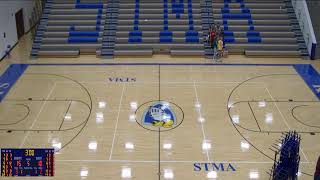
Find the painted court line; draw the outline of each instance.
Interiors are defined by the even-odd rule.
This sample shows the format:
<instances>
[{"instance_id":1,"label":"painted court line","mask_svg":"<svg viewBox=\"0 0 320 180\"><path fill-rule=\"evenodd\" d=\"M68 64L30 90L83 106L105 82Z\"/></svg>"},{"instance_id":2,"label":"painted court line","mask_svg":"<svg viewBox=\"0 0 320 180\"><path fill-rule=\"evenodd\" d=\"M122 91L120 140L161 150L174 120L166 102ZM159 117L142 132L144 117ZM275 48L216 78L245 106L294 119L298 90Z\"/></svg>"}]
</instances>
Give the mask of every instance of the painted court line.
<instances>
[{"instance_id":1,"label":"painted court line","mask_svg":"<svg viewBox=\"0 0 320 180\"><path fill-rule=\"evenodd\" d=\"M45 106L47 102L48 101L44 101L43 104L42 104L40 109L30 128L28 129L32 129L36 123L39 117ZM49 93L46 98L46 99L50 99L49 98L53 92L56 86L56 82L54 82L54 84L51 89ZM26 140L30 133L30 131L28 131L24 138L19 147L22 148Z\"/></svg>"},{"instance_id":2,"label":"painted court line","mask_svg":"<svg viewBox=\"0 0 320 180\"><path fill-rule=\"evenodd\" d=\"M200 104L198 97L198 95L195 81L193 81L193 85L196 97L196 103L199 104ZM200 120L202 132L203 137L203 141L206 141L207 140L206 137L203 125L203 122ZM200 106L198 110L197 108L198 115L199 113L199 118L203 118L201 113L201 109ZM210 161L209 153L208 151L210 150L206 149L207 160Z\"/></svg>"},{"instance_id":3,"label":"painted court line","mask_svg":"<svg viewBox=\"0 0 320 180\"><path fill-rule=\"evenodd\" d=\"M223 163L242 164L272 164L275 162L271 161L230 161L207 161L199 160L201 161L196 160L192 161L184 161L166 160L161 160L161 163L214 163L212 162L219 163ZM94 163L98 162L103 163L113 163L111 162L118 163L158 163L158 161L156 160L106 160L108 159L102 160L79 160L81 159L69 160L65 159L63 160L54 160L57 162L90 162ZM301 162L299 163L306 164L314 164L316 163L306 162Z\"/></svg>"},{"instance_id":4,"label":"painted court line","mask_svg":"<svg viewBox=\"0 0 320 180\"><path fill-rule=\"evenodd\" d=\"M122 91L119 103L117 118L114 132L112 143L110 154L109 159L110 160L112 159L112 155L115 141L117 129L120 115L122 102L123 97L125 89L125 84L124 82L122 89Z\"/></svg>"},{"instance_id":5,"label":"painted court line","mask_svg":"<svg viewBox=\"0 0 320 180\"><path fill-rule=\"evenodd\" d=\"M196 81L197 84L238 84L242 82L219 82L201 81ZM193 84L193 81L187 82L189 81L161 81L161 84ZM104 81L78 81L79 83L90 84L107 84L105 83L111 84L116 82ZM126 82L124 83L131 84L158 84L158 82L150 81L137 81L135 82ZM73 82L67 81L56 81L56 83L74 84ZM245 84L266 84L263 82L248 82Z\"/></svg>"},{"instance_id":6,"label":"painted court line","mask_svg":"<svg viewBox=\"0 0 320 180\"><path fill-rule=\"evenodd\" d=\"M186 70L174 70L166 69L168 70L163 70L162 73L172 72L173 73L208 73L247 73L248 75L248 71L237 71L232 70L228 71L210 70L192 70L194 71ZM106 73L107 76L108 70L106 69L105 71L89 70L84 70L78 71L74 70L70 71L56 71L55 73L65 74L78 73ZM146 72L151 73L158 73L158 71L156 70L149 70L151 71L146 70ZM132 70L128 69L130 70L126 70L126 72L130 72L135 73L138 71L131 69ZM192 67L191 65L190 67Z\"/></svg>"},{"instance_id":7,"label":"painted court line","mask_svg":"<svg viewBox=\"0 0 320 180\"><path fill-rule=\"evenodd\" d=\"M26 65L33 66L159 66L157 65L166 66L272 66L279 67L286 66L301 65L299 64L262 64L236 63L229 63L231 64L223 63L219 64L207 63L80 63L76 64L70 63L31 63Z\"/></svg>"},{"instance_id":8,"label":"painted court line","mask_svg":"<svg viewBox=\"0 0 320 180\"><path fill-rule=\"evenodd\" d=\"M283 121L286 125L289 130L291 130L291 129L286 119L283 114L280 110L276 102L274 102L274 104L281 116ZM265 86L267 91L273 102L274 101L275 101L274 97L272 96L269 90L265 84ZM307 157L303 150L302 146L300 149L301 149L301 152L306 160L308 161L306 162L310 162Z\"/></svg>"}]
</instances>

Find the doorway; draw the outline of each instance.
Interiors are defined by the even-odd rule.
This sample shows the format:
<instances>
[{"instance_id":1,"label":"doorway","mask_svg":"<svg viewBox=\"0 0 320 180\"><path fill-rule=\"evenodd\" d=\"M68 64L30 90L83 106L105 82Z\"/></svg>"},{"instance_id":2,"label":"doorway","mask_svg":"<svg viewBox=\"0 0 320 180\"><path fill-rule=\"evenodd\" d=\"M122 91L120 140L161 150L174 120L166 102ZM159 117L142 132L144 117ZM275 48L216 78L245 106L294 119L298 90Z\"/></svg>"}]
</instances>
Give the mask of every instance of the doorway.
<instances>
[{"instance_id":1,"label":"doorway","mask_svg":"<svg viewBox=\"0 0 320 180\"><path fill-rule=\"evenodd\" d=\"M24 24L23 13L23 9L20 9L15 15L16 22L17 34L18 39L19 39L23 36L25 31L24 28Z\"/></svg>"}]
</instances>

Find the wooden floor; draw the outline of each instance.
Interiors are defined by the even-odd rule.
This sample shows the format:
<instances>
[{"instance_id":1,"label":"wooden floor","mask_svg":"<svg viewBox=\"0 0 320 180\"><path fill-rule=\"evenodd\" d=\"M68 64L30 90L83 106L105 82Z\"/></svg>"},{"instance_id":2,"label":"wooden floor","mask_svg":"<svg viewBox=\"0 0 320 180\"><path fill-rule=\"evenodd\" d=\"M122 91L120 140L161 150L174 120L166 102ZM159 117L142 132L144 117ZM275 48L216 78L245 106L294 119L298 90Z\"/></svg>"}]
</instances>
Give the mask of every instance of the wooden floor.
<instances>
[{"instance_id":1,"label":"wooden floor","mask_svg":"<svg viewBox=\"0 0 320 180\"><path fill-rule=\"evenodd\" d=\"M206 179L239 180L250 179L269 179L268 171L272 168L274 152L269 149L281 137L281 133L291 130L298 131L302 137L300 153L301 158L299 179L306 180L311 179L315 169L316 161L320 154L320 117L319 112L320 104L318 99L291 65L279 66L281 64L310 63L309 61L298 59L248 59L244 57L234 56L224 60L225 65L202 65L211 61L198 58L171 58L164 56L158 56L151 58L121 58L114 60L103 60L90 56L82 56L78 59L50 58L30 60L28 54L29 41L27 35L13 51L11 57L1 62L1 71L4 72L9 65L15 63L34 63L39 65L30 65L11 89L0 105L0 148L54 147L57 151L55 158L55 179L149 179L172 179L185 180ZM152 125L142 124L144 112L154 103L160 100L169 103L176 116L176 123L170 128L153 129ZM149 65L127 65L128 62L156 63ZM102 64L79 65L79 63L115 63L111 65ZM181 63L180 65L164 65L163 62ZM315 68L319 69L319 61L311 62ZM230 63L248 63L252 65L235 65ZM182 63L198 63L193 65L187 65ZM275 65L257 65L261 63ZM52 63L47 66L42 63Z\"/></svg>"}]
</instances>

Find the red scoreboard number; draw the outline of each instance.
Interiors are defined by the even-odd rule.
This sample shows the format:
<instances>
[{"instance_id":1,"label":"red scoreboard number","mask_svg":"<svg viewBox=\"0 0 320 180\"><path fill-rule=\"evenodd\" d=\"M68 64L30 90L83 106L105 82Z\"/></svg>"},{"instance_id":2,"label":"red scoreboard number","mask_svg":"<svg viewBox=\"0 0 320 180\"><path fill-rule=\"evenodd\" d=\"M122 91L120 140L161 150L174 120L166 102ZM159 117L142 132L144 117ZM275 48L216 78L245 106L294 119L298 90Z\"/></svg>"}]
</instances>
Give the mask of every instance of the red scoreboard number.
<instances>
[{"instance_id":1,"label":"red scoreboard number","mask_svg":"<svg viewBox=\"0 0 320 180\"><path fill-rule=\"evenodd\" d=\"M1 176L54 176L54 149L1 149Z\"/></svg>"}]
</instances>

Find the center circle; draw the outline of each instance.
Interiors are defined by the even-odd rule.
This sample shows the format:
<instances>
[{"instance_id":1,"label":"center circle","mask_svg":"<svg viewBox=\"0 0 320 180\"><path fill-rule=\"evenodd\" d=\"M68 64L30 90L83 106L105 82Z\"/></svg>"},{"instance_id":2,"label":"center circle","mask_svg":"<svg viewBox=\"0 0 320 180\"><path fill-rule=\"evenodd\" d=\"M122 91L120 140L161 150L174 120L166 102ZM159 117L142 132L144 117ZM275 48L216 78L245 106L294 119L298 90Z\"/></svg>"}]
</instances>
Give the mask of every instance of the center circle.
<instances>
[{"instance_id":1,"label":"center circle","mask_svg":"<svg viewBox=\"0 0 320 180\"><path fill-rule=\"evenodd\" d=\"M159 132L169 131L174 129L181 125L184 119L184 113L181 107L179 106L175 103L167 101L160 100L153 100L145 103L139 106L135 112L136 122L138 125L147 130Z\"/></svg>"}]
</instances>

